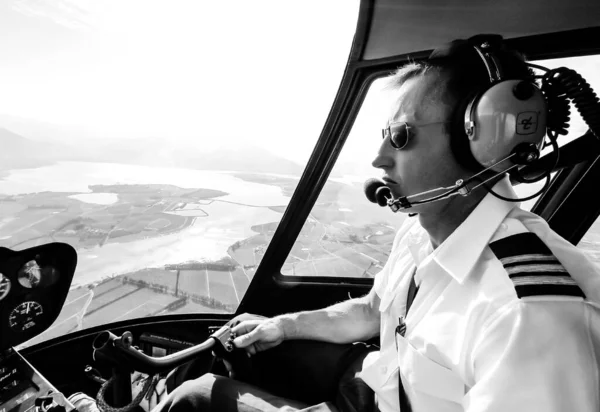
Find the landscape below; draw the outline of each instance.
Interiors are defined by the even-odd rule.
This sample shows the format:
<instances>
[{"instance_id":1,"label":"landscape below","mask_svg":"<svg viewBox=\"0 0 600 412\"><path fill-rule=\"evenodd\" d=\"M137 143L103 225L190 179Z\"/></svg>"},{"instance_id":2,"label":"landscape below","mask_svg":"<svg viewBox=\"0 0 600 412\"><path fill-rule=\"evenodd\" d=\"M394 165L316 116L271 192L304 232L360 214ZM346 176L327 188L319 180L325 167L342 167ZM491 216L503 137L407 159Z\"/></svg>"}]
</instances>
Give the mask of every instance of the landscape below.
<instances>
[{"instance_id":1,"label":"landscape below","mask_svg":"<svg viewBox=\"0 0 600 412\"><path fill-rule=\"evenodd\" d=\"M46 192L0 196L0 237L13 248L22 249L50 242L66 242L77 249L84 268L86 255L114 245L123 249L141 240L176 235L185 236L185 231L204 219L210 219L210 208L217 202L228 204L226 191L198 188L184 188L163 184L116 184L112 185L89 185L90 194L70 192ZM280 220L250 226L251 236L231 241L224 256L214 259L203 258L120 273L112 273L108 267L102 277L81 283L86 274L78 272L63 311L50 329L27 343L29 345L84 328L126 319L177 313L233 313L241 301L275 231ZM282 270L283 275L307 276L373 277L385 265L396 229L387 222L369 223L362 213L356 214L355 200L346 200L348 185L332 181L327 184L296 242ZM277 186L289 198L298 182L298 178L282 177L259 174L235 173L234 177L250 182ZM265 206L280 219L287 205ZM93 202L87 202L85 196L94 196ZM361 191L358 183L352 191ZM133 255L124 258L135 259Z\"/></svg>"}]
</instances>

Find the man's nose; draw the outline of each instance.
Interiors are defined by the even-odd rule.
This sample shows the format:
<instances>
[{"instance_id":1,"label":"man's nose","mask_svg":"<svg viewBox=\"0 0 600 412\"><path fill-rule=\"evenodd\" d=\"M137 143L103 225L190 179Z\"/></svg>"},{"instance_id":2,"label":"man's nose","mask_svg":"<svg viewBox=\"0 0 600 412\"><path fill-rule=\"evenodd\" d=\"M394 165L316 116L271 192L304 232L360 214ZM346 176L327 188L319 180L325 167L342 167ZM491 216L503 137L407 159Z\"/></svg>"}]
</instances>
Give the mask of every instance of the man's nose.
<instances>
[{"instance_id":1,"label":"man's nose","mask_svg":"<svg viewBox=\"0 0 600 412\"><path fill-rule=\"evenodd\" d=\"M394 165L394 161L392 156L390 152L391 146L388 141L388 139L384 139L382 142L374 160L372 162L372 166L376 168L392 168Z\"/></svg>"}]
</instances>

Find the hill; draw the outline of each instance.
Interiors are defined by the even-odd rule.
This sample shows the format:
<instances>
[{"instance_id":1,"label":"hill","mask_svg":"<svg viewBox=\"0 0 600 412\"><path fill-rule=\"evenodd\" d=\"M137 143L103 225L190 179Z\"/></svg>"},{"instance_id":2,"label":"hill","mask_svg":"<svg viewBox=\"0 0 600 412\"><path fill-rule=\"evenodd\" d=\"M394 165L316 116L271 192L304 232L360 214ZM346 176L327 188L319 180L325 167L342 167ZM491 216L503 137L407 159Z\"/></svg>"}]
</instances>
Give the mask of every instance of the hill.
<instances>
[{"instance_id":1,"label":"hill","mask_svg":"<svg viewBox=\"0 0 600 412\"><path fill-rule=\"evenodd\" d=\"M72 139L68 141L32 140L24 137L6 128L0 127L0 144L2 148L0 155L0 171L18 168L31 168L49 165L57 161L77 161L114 163L166 167L173 167L206 170L241 171L255 173L266 173L300 175L304 168L294 162L275 155L265 149L251 145L230 147L226 144L217 149L208 150L202 147L201 140L197 145L191 144L184 145L180 143L174 145L168 139L155 138L133 139Z\"/></svg>"},{"instance_id":2,"label":"hill","mask_svg":"<svg viewBox=\"0 0 600 412\"><path fill-rule=\"evenodd\" d=\"M44 142L33 141L4 128L0 128L0 170L5 170L21 168L31 168L49 165L53 163L60 157L61 149L60 145Z\"/></svg>"}]
</instances>

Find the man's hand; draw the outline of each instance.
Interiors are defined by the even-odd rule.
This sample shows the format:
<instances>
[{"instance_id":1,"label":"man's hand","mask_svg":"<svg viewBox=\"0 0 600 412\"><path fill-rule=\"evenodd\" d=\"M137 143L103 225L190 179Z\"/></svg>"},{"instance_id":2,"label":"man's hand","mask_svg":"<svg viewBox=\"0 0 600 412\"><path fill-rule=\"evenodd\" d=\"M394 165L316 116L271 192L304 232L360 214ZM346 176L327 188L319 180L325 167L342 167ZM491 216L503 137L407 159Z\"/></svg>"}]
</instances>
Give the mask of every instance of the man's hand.
<instances>
[{"instance_id":1,"label":"man's hand","mask_svg":"<svg viewBox=\"0 0 600 412\"><path fill-rule=\"evenodd\" d=\"M253 355L261 351L269 349L278 345L283 341L285 336L281 322L278 318L271 318L259 320L250 320L244 321L235 326L231 331L237 335L233 342L237 348L245 348L249 355Z\"/></svg>"}]
</instances>

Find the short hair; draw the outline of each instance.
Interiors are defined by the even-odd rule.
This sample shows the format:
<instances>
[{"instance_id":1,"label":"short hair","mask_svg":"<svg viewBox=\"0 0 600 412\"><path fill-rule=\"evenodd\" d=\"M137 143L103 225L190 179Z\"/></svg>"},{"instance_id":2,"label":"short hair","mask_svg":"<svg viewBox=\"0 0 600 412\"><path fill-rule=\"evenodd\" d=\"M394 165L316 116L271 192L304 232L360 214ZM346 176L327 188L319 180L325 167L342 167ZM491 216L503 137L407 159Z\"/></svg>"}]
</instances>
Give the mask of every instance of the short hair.
<instances>
[{"instance_id":1,"label":"short hair","mask_svg":"<svg viewBox=\"0 0 600 412\"><path fill-rule=\"evenodd\" d=\"M489 75L483 61L473 46L471 40L457 40L433 52L429 60L415 61L410 62L399 68L388 78L386 88L396 89L409 79L428 74L438 75L440 80L435 83L442 89L434 88L441 93L433 98L439 98L445 103L454 107L474 96L479 91L487 87L490 83ZM503 72L502 79L526 79L531 81L535 79L533 72L526 63L524 56L516 51L503 47L498 47L493 53Z\"/></svg>"}]
</instances>

